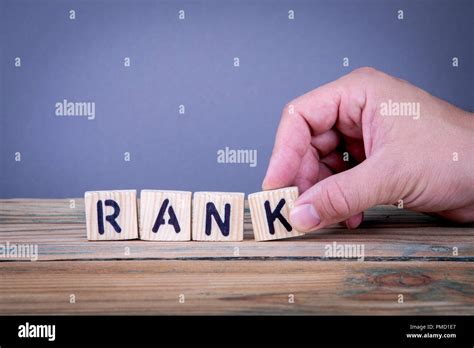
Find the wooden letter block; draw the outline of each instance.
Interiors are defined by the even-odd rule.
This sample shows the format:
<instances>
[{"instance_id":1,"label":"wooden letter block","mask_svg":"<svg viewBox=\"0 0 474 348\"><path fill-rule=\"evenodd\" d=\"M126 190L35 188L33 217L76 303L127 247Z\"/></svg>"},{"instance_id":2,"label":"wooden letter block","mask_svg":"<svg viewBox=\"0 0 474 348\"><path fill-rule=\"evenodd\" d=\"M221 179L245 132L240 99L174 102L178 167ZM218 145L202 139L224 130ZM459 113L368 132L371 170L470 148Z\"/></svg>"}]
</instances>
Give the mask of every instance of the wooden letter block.
<instances>
[{"instance_id":1,"label":"wooden letter block","mask_svg":"<svg viewBox=\"0 0 474 348\"><path fill-rule=\"evenodd\" d=\"M118 190L114 191L93 191L85 192L85 206L86 214L87 236L88 240L119 240L138 239L138 233L137 210L136 190Z\"/></svg>"},{"instance_id":2,"label":"wooden letter block","mask_svg":"<svg viewBox=\"0 0 474 348\"><path fill-rule=\"evenodd\" d=\"M294 229L289 222L289 212L298 196L298 187L290 187L288 188L259 192L248 195L248 198L253 228L256 241L261 241L285 238L299 236L305 234Z\"/></svg>"},{"instance_id":3,"label":"wooden letter block","mask_svg":"<svg viewBox=\"0 0 474 348\"><path fill-rule=\"evenodd\" d=\"M140 197L140 239L154 241L189 241L191 238L191 199L192 193L183 191L147 190L142 190Z\"/></svg>"},{"instance_id":4,"label":"wooden letter block","mask_svg":"<svg viewBox=\"0 0 474 348\"><path fill-rule=\"evenodd\" d=\"M224 192L195 192L193 206L192 239L202 241L243 241L244 204L244 193Z\"/></svg>"}]
</instances>

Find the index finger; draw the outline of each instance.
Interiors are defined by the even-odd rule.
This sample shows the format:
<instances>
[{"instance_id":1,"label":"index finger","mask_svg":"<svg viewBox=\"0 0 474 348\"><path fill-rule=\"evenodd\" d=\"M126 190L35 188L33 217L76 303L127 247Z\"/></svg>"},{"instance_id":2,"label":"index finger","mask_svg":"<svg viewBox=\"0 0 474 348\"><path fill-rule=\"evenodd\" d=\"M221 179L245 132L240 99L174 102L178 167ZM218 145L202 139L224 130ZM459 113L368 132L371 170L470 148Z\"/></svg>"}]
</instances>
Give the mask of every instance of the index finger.
<instances>
[{"instance_id":1,"label":"index finger","mask_svg":"<svg viewBox=\"0 0 474 348\"><path fill-rule=\"evenodd\" d=\"M264 190L275 189L292 185L307 149L311 144L311 136L324 133L333 127L337 121L339 107L341 99L341 85L339 79L320 87L299 97L287 104L283 111L280 123L278 128L274 147L267 172L262 186Z\"/></svg>"}]
</instances>

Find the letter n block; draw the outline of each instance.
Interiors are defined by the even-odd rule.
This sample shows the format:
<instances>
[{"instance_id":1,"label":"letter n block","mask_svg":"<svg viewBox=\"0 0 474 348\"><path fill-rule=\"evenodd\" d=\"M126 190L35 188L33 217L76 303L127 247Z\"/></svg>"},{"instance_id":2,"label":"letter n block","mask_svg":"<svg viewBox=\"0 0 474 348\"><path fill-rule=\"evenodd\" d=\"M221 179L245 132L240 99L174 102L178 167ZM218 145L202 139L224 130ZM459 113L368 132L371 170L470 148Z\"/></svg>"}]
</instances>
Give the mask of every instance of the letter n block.
<instances>
[{"instance_id":1,"label":"letter n block","mask_svg":"<svg viewBox=\"0 0 474 348\"><path fill-rule=\"evenodd\" d=\"M195 192L193 206L192 239L200 241L243 241L244 206L244 193L226 192Z\"/></svg>"},{"instance_id":2,"label":"letter n block","mask_svg":"<svg viewBox=\"0 0 474 348\"><path fill-rule=\"evenodd\" d=\"M138 238L137 203L135 190L117 190L115 191L91 191L85 192L85 206L86 214L87 236L88 240L125 240Z\"/></svg>"},{"instance_id":3,"label":"letter n block","mask_svg":"<svg viewBox=\"0 0 474 348\"><path fill-rule=\"evenodd\" d=\"M154 241L189 241L191 238L191 199L192 193L183 191L149 190L142 190L140 196L140 239Z\"/></svg>"},{"instance_id":4,"label":"letter n block","mask_svg":"<svg viewBox=\"0 0 474 348\"><path fill-rule=\"evenodd\" d=\"M296 230L289 224L289 212L298 196L298 187L290 187L281 189L265 191L254 193L248 196L250 210L253 228L256 241L261 241L279 239L303 235L303 233Z\"/></svg>"}]
</instances>

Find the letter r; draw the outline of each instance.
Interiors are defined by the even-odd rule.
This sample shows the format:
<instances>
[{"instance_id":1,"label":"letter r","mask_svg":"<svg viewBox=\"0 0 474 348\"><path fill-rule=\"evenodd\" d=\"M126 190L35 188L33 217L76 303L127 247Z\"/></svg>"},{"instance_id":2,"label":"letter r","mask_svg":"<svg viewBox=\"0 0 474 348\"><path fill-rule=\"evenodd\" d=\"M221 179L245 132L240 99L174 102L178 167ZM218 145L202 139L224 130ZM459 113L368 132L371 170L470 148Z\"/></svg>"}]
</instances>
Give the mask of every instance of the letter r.
<instances>
[{"instance_id":1,"label":"letter r","mask_svg":"<svg viewBox=\"0 0 474 348\"><path fill-rule=\"evenodd\" d=\"M116 201L109 199L105 200L105 206L113 207L114 211L113 214L106 216L105 218L112 226L117 233L121 233L121 228L116 221L116 219L120 213L120 208ZM104 234L105 232L103 214L103 207L102 200L97 201L97 210L98 226L99 234Z\"/></svg>"}]
</instances>

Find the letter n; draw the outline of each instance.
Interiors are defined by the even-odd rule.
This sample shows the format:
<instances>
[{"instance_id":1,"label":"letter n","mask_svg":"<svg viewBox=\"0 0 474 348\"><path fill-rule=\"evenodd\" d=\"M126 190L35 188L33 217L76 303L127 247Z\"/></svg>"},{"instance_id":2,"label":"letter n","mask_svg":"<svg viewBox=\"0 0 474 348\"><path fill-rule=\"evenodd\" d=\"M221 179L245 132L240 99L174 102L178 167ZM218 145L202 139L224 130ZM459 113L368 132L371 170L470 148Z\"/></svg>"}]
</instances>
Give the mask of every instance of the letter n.
<instances>
[{"instance_id":1,"label":"letter n","mask_svg":"<svg viewBox=\"0 0 474 348\"><path fill-rule=\"evenodd\" d=\"M229 236L230 230L230 220L231 206L229 203L225 204L225 215L223 222L216 208L214 203L208 202L206 205L206 218L205 231L206 235L210 236L212 228L212 218L214 218L223 236Z\"/></svg>"}]
</instances>

